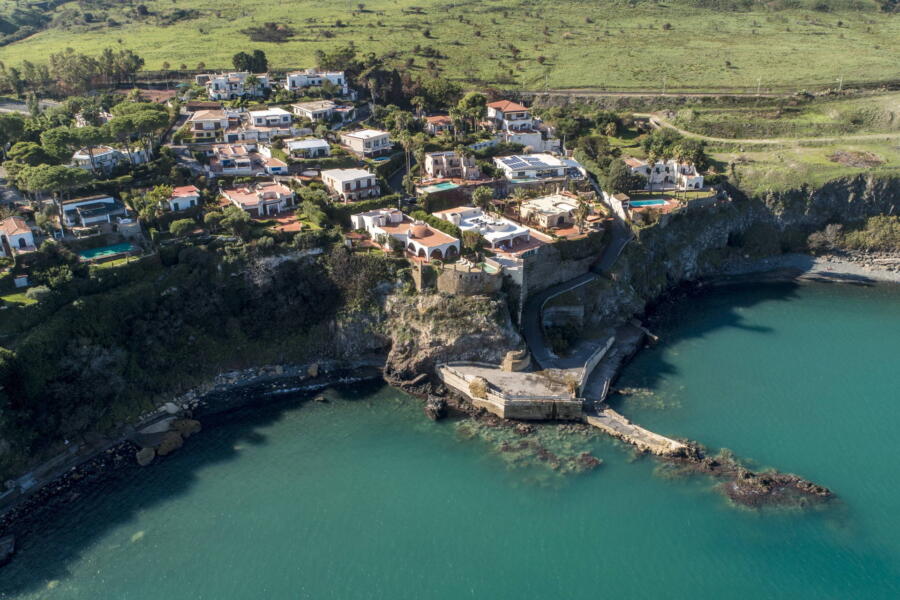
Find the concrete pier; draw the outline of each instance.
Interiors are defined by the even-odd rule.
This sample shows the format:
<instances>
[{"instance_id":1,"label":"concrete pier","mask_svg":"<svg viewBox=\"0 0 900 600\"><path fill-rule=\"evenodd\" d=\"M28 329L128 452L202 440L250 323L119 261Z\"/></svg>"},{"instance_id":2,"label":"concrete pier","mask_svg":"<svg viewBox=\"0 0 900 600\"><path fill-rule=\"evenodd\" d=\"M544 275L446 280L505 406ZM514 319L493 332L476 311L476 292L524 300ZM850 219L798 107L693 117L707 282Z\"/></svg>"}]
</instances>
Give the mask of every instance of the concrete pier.
<instances>
[{"instance_id":1,"label":"concrete pier","mask_svg":"<svg viewBox=\"0 0 900 600\"><path fill-rule=\"evenodd\" d=\"M687 449L686 444L655 433L632 423L625 417L607 406L603 405L596 413L586 415L585 419L587 423L618 439L633 445L641 452L648 452L658 456L683 456Z\"/></svg>"}]
</instances>

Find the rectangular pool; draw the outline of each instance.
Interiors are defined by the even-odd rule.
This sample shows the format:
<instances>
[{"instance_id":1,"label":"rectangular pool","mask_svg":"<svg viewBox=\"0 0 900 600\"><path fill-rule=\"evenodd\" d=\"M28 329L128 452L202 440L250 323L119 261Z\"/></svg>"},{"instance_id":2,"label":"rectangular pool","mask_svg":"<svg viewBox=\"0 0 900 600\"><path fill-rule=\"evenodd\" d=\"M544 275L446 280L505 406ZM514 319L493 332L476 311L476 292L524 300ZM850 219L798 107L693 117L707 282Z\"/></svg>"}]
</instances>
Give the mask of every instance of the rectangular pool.
<instances>
[{"instance_id":1,"label":"rectangular pool","mask_svg":"<svg viewBox=\"0 0 900 600\"><path fill-rule=\"evenodd\" d=\"M659 200L653 199L655 200L633 200L628 202L631 207L638 207L659 206L663 206L667 204L667 201L659 199Z\"/></svg>"},{"instance_id":2,"label":"rectangular pool","mask_svg":"<svg viewBox=\"0 0 900 600\"><path fill-rule=\"evenodd\" d=\"M125 253L135 250L135 247L129 242L124 242L115 245L100 247L82 251L77 254L84 260L93 260L98 258L102 258Z\"/></svg>"}]
</instances>

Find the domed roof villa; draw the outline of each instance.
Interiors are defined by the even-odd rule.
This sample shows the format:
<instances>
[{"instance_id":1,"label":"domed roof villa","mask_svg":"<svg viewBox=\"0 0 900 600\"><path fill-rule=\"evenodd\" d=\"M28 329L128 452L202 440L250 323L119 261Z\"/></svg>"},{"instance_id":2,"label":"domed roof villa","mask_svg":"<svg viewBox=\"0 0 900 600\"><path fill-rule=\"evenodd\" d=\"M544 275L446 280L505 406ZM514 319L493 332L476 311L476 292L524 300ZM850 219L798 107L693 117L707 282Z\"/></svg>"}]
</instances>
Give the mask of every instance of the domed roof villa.
<instances>
[{"instance_id":1,"label":"domed roof villa","mask_svg":"<svg viewBox=\"0 0 900 600\"><path fill-rule=\"evenodd\" d=\"M481 208L469 206L461 206L455 208L434 212L434 216L456 225L463 231L477 231L494 248L509 250L515 249L516 246L526 244L530 239L530 230L508 219L485 214Z\"/></svg>"},{"instance_id":2,"label":"domed roof villa","mask_svg":"<svg viewBox=\"0 0 900 600\"><path fill-rule=\"evenodd\" d=\"M401 242L408 253L418 258L442 260L459 256L460 250L460 243L458 239L434 228L421 221L413 221L397 209L385 208L354 215L350 218L354 229L365 229L375 241L379 241L385 248L389 247L387 237L389 236Z\"/></svg>"}]
</instances>

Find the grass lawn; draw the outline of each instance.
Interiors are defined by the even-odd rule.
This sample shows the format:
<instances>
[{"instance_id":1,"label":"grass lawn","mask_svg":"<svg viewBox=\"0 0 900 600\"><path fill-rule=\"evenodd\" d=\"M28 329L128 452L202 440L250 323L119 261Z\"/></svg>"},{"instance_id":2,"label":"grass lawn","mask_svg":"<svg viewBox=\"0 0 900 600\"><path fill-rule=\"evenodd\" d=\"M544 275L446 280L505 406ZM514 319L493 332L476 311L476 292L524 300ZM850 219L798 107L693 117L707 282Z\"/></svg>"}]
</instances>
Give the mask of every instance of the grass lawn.
<instances>
[{"instance_id":1,"label":"grass lawn","mask_svg":"<svg viewBox=\"0 0 900 600\"><path fill-rule=\"evenodd\" d=\"M153 15L177 9L198 10L198 17L159 26L154 15L137 21L132 4L110 4L96 24L75 25L73 19L61 18L62 24L0 49L0 60L10 66L71 47L96 56L104 47L129 47L145 58L147 69L158 69L166 61L175 68L182 64L194 69L200 60L209 68L230 68L233 53L260 47L276 68L313 66L315 50L328 50L354 42L362 53L398 51L397 65L414 56L413 72L422 72L429 58L412 53L414 46L431 46L447 57L436 60L449 76L477 85L518 86L528 89L577 87L660 88L665 84L670 90L695 88L756 90L758 81L763 89L831 85L842 76L846 85L861 81L880 81L900 77L897 41L900 37L900 16L878 12L874 1L860 1L865 10L821 12L807 9L734 11L693 6L683 3L570 2L489 0L463 0L454 4L432 0L372 0L362 5L302 0L288 3L269 0L184 0L174 5L170 1L148 0L143 3ZM240 31L267 22L288 24L297 34L285 43L255 42ZM54 10L58 13L79 7L71 1ZM108 26L110 17L120 25Z\"/></svg>"},{"instance_id":2,"label":"grass lawn","mask_svg":"<svg viewBox=\"0 0 900 600\"><path fill-rule=\"evenodd\" d=\"M694 133L716 137L738 138L793 137L820 137L853 134L862 134L900 131L900 93L885 94L881 93L849 99L804 102L793 99L781 99L777 101L762 100L760 107L720 108L694 107L680 110L673 122L681 128Z\"/></svg>"},{"instance_id":3,"label":"grass lawn","mask_svg":"<svg viewBox=\"0 0 900 600\"><path fill-rule=\"evenodd\" d=\"M752 193L763 193L768 190L798 188L803 184L818 186L838 177L866 173L900 176L900 145L895 139L893 142L841 143L817 145L795 145L740 152L733 149L717 150L711 147L710 152L715 160L726 165L734 161L738 186ZM863 167L846 164L833 160L838 152L873 158L881 163L877 166Z\"/></svg>"}]
</instances>

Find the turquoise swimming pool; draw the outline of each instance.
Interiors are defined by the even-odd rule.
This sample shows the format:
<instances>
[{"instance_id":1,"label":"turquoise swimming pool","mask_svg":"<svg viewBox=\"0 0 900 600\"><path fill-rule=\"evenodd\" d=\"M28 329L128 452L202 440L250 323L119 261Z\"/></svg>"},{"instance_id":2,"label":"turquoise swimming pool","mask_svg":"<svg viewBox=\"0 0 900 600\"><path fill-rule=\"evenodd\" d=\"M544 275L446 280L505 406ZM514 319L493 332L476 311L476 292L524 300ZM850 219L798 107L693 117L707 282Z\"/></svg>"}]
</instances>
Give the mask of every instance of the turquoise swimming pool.
<instances>
[{"instance_id":1,"label":"turquoise swimming pool","mask_svg":"<svg viewBox=\"0 0 900 600\"><path fill-rule=\"evenodd\" d=\"M426 187L421 190L425 193L432 193L436 192L449 190L454 189L459 187L459 185L451 182L443 182L435 184Z\"/></svg>"},{"instance_id":2,"label":"turquoise swimming pool","mask_svg":"<svg viewBox=\"0 0 900 600\"><path fill-rule=\"evenodd\" d=\"M637 200L629 201L629 205L632 207L663 206L667 204L666 200L654 200Z\"/></svg>"},{"instance_id":3,"label":"turquoise swimming pool","mask_svg":"<svg viewBox=\"0 0 900 600\"><path fill-rule=\"evenodd\" d=\"M133 251L136 248L129 242L124 242L115 245L100 247L82 251L77 254L84 260L92 260Z\"/></svg>"}]
</instances>

